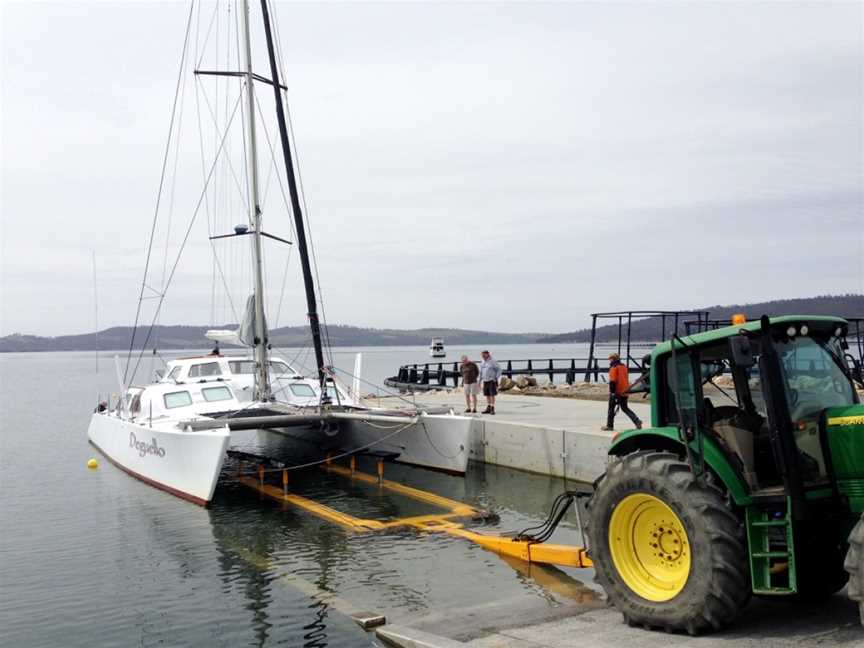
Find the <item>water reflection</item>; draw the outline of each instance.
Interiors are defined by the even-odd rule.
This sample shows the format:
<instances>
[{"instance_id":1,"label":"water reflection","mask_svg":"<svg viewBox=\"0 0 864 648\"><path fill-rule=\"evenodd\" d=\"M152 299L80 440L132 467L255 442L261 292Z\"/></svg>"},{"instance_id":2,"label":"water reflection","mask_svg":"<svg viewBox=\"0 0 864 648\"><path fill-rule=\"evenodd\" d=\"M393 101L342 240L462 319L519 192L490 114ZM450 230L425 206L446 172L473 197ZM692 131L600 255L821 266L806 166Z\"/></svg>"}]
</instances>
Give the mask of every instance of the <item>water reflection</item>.
<instances>
[{"instance_id":1,"label":"water reflection","mask_svg":"<svg viewBox=\"0 0 864 648\"><path fill-rule=\"evenodd\" d=\"M585 606L600 605L598 590L587 585L594 573L589 570L566 570L498 557L466 541L441 534L422 534L411 530L359 533L346 530L229 482L221 484L209 514L214 538L219 548L225 581L233 580L239 560L247 573L249 608L255 612L253 622L264 640L268 627L268 593L275 585L298 589L314 599L309 611L315 618L302 628L311 634L304 640L321 642L328 631L330 607L327 600L346 599L356 606L403 620L435 609L476 605L479 600L488 600L490 590L503 598L518 595L539 599L554 607L565 601ZM499 523L483 527L488 533L513 531L543 520L553 499L566 487L562 480L490 466L474 466L465 479L400 465L387 465L387 479L494 510L501 515ZM436 512L431 506L379 488L317 470L292 476L291 491L357 517L383 520ZM569 544L581 543L575 518L563 521L552 541ZM375 469L371 462L361 462L360 469L369 472Z\"/></svg>"}]
</instances>

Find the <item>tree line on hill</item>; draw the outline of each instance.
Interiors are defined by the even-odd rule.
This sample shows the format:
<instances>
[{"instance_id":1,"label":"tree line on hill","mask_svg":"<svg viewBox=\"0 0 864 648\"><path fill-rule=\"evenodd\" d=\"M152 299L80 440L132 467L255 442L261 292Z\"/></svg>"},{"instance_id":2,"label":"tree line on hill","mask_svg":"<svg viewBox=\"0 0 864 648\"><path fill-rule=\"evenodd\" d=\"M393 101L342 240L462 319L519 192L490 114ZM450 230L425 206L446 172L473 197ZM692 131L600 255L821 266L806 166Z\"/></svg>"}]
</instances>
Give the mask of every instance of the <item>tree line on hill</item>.
<instances>
[{"instance_id":1,"label":"tree line on hill","mask_svg":"<svg viewBox=\"0 0 864 648\"><path fill-rule=\"evenodd\" d=\"M356 346L424 346L429 344L432 337L443 337L446 344L461 345L486 344L516 344L533 343L541 335L536 333L516 334L446 328L427 328L411 330L363 328L344 325L329 325L327 329L326 342L335 347ZM15 334L0 338L0 352L128 350L134 327L113 327L94 333L49 337ZM236 323L217 327L203 326L163 325L155 326L148 340L146 327L139 327L133 348L139 350L147 339L146 349L171 349L207 348L214 344L204 336L207 329L216 328L233 330L237 328ZM307 326L291 326L274 329L270 333L271 343L276 347L302 347L311 345L311 336Z\"/></svg>"},{"instance_id":2,"label":"tree line on hill","mask_svg":"<svg viewBox=\"0 0 864 648\"><path fill-rule=\"evenodd\" d=\"M510 344L590 342L591 328L585 328L567 333L551 335L538 333L503 333L453 328L389 329L367 328L344 325L329 325L327 341L333 347L358 346L427 346L432 337L442 337L447 345L495 345ZM742 313L752 320L762 315L834 315L844 317L864 317L864 294L842 295L768 301L760 303L710 306L693 310L710 313L708 318L727 321L736 313ZM50 337L16 334L0 337L0 352L121 350L129 348L133 327L113 327L94 333ZM235 329L236 325L230 324L218 327L171 325L154 326L146 349L208 348L212 343L203 336L209 328ZM271 341L275 347L303 347L312 344L307 326L290 326L271 330ZM631 340L648 342L659 340L663 331L660 318L644 318L631 321ZM610 320L599 320L596 341L605 342L618 340L618 323L604 324ZM147 337L146 328L139 327L133 348L140 349ZM679 333L685 333L684 321L697 317L684 315L679 322ZM670 333L673 325L671 319L666 322L666 336Z\"/></svg>"},{"instance_id":3,"label":"tree line on hill","mask_svg":"<svg viewBox=\"0 0 864 648\"><path fill-rule=\"evenodd\" d=\"M864 317L864 295L858 294L829 295L806 298L777 300L747 304L721 305L710 306L692 310L708 314L708 319L729 322L733 314L742 313L749 319L757 319L764 314L769 316L790 315L830 315L843 317L860 318ZM631 340L648 342L660 340L664 330L662 319L658 317L639 319L633 319L631 323ZM554 343L591 342L591 328L584 328L573 332L539 337L537 343ZM619 333L617 317L611 324L607 324L610 320L597 319L596 340L600 342L617 341ZM679 317L678 334L686 333L685 322L698 319L696 313ZM674 328L674 319L666 317L665 332L667 338ZM623 320L623 329L628 325L626 316Z\"/></svg>"}]
</instances>

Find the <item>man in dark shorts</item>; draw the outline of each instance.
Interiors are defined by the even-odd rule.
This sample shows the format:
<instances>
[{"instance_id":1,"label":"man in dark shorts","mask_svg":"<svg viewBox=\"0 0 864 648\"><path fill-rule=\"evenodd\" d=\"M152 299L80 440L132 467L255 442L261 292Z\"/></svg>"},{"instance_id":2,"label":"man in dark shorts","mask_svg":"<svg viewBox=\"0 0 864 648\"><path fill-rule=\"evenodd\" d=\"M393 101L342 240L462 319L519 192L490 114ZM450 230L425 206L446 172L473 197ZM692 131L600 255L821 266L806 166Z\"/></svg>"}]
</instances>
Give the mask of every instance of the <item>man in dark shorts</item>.
<instances>
[{"instance_id":1,"label":"man in dark shorts","mask_svg":"<svg viewBox=\"0 0 864 648\"><path fill-rule=\"evenodd\" d=\"M495 415L495 401L498 389L498 381L501 375L501 369L488 350L484 350L481 354L482 360L480 367L480 378L482 383L483 393L486 398L487 404L487 408L481 413Z\"/></svg>"},{"instance_id":2,"label":"man in dark shorts","mask_svg":"<svg viewBox=\"0 0 864 648\"><path fill-rule=\"evenodd\" d=\"M466 404L466 408L465 413L476 413L477 401L477 396L479 392L479 387L478 380L480 371L477 364L469 359L465 354L461 358L460 370L462 377L463 389L465 394Z\"/></svg>"}]
</instances>

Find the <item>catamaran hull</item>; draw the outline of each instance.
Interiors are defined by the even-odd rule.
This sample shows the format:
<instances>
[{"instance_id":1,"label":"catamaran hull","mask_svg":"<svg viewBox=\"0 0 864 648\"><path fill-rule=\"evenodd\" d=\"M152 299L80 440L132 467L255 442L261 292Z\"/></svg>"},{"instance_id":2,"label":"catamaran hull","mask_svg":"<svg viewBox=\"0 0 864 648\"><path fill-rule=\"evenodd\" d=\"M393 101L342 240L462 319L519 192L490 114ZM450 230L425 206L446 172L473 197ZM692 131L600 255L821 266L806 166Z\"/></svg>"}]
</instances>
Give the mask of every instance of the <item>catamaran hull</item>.
<instances>
[{"instance_id":1,"label":"catamaran hull","mask_svg":"<svg viewBox=\"0 0 864 648\"><path fill-rule=\"evenodd\" d=\"M165 430L129 421L108 413L94 413L88 429L88 438L112 463L133 476L153 486L200 505L206 505L212 498L225 457L230 435L227 427L200 431Z\"/></svg>"},{"instance_id":2,"label":"catamaran hull","mask_svg":"<svg viewBox=\"0 0 864 648\"><path fill-rule=\"evenodd\" d=\"M372 450L398 452L397 462L439 470L455 474L463 474L467 471L470 432L473 418L448 415L420 415L414 423L393 417L393 423L371 422L364 421L360 413L347 420L340 420L348 447L361 447L374 443Z\"/></svg>"},{"instance_id":3,"label":"catamaran hull","mask_svg":"<svg viewBox=\"0 0 864 648\"><path fill-rule=\"evenodd\" d=\"M464 475L467 468L470 433L473 419L459 416L426 414L414 415L396 415L370 410L366 412L334 412L322 415L320 421L308 424L302 421L290 427L282 427L277 420L259 421L267 427L254 429L244 427L259 420L253 419L236 424L231 433L231 448L254 454L259 454L283 462L289 466L303 466L323 460L328 454L335 455L366 451L392 453L397 462Z\"/></svg>"}]
</instances>

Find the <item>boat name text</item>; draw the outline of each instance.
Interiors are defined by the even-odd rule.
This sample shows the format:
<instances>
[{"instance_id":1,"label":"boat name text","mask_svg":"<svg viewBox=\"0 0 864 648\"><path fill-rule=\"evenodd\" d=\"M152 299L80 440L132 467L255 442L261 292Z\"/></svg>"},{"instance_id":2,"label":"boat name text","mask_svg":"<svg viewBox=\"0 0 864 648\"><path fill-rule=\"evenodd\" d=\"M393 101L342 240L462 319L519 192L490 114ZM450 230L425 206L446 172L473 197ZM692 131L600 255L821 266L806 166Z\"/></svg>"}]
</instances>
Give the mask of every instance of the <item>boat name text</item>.
<instances>
[{"instance_id":1,"label":"boat name text","mask_svg":"<svg viewBox=\"0 0 864 648\"><path fill-rule=\"evenodd\" d=\"M152 442L148 444L146 442L137 440L135 433L130 431L130 447L134 447L138 452L140 457L150 454L160 457L164 457L166 453L165 449L159 447L155 438L152 438Z\"/></svg>"}]
</instances>

